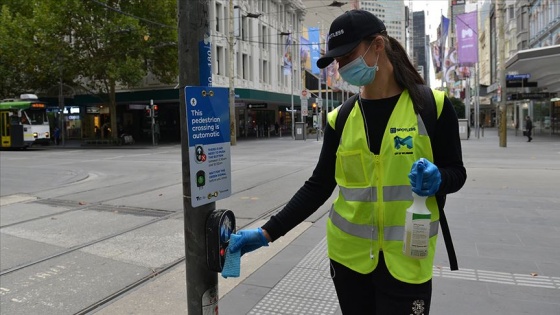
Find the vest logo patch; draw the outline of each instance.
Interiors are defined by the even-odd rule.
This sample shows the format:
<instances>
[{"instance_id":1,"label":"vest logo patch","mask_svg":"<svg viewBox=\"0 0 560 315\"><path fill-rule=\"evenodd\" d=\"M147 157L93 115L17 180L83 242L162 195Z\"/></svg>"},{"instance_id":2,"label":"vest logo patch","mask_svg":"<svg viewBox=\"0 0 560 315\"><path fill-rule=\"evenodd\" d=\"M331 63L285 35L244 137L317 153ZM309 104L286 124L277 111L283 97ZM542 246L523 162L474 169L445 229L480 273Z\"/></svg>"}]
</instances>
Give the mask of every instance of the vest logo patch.
<instances>
[{"instance_id":1,"label":"vest logo patch","mask_svg":"<svg viewBox=\"0 0 560 315\"><path fill-rule=\"evenodd\" d=\"M411 135L404 138L398 137L400 136L395 136L394 139L394 145L396 150L398 150L402 147L406 147L408 149L412 149L413 147L413 143Z\"/></svg>"},{"instance_id":2,"label":"vest logo patch","mask_svg":"<svg viewBox=\"0 0 560 315\"><path fill-rule=\"evenodd\" d=\"M390 129L390 133L405 132L412 132L416 131L416 127L403 128L391 127Z\"/></svg>"}]
</instances>

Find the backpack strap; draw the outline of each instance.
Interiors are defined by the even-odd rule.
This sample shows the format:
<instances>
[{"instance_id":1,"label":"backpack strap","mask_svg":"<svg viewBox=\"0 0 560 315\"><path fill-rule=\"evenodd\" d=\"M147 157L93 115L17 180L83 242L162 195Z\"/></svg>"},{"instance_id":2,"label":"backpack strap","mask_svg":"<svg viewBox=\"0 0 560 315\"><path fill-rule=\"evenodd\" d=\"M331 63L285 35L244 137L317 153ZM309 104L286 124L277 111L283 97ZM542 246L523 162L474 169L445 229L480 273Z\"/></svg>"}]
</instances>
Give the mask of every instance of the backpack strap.
<instances>
[{"instance_id":1,"label":"backpack strap","mask_svg":"<svg viewBox=\"0 0 560 315\"><path fill-rule=\"evenodd\" d=\"M349 98L339 107L337 116L335 122L335 128L334 128L340 138L341 138L343 129L346 121L349 115L352 110L357 99L359 95L359 93L357 93Z\"/></svg>"},{"instance_id":2,"label":"backpack strap","mask_svg":"<svg viewBox=\"0 0 560 315\"><path fill-rule=\"evenodd\" d=\"M446 195L435 196L438 200L438 206L440 218L440 224L449 260L451 270L458 270L458 264L456 255L444 209L446 199ZM445 94L440 91L433 91L428 86L422 85L418 85L421 91L425 100L429 100L428 105L424 107L420 115L424 117L429 117L426 115L431 115L435 118L435 122L440 117L443 107L444 98ZM428 133L429 135L433 135L435 131L435 126L429 126Z\"/></svg>"}]
</instances>

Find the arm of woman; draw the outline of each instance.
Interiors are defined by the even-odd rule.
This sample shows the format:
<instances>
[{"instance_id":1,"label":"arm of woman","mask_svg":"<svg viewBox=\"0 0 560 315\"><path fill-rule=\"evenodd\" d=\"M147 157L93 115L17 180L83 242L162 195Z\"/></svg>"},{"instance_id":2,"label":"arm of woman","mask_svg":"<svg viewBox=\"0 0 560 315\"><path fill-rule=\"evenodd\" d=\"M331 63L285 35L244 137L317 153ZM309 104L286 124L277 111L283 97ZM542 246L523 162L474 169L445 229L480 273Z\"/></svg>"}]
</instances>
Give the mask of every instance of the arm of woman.
<instances>
[{"instance_id":1,"label":"arm of woman","mask_svg":"<svg viewBox=\"0 0 560 315\"><path fill-rule=\"evenodd\" d=\"M302 222L324 204L326 200L330 197L336 185L335 176L336 153L339 142L339 138L336 132L328 125L325 131L324 140L319 159L312 175L296 193L279 213L271 217L270 219L262 228L268 240L273 241L284 235L293 228Z\"/></svg>"}]
</instances>

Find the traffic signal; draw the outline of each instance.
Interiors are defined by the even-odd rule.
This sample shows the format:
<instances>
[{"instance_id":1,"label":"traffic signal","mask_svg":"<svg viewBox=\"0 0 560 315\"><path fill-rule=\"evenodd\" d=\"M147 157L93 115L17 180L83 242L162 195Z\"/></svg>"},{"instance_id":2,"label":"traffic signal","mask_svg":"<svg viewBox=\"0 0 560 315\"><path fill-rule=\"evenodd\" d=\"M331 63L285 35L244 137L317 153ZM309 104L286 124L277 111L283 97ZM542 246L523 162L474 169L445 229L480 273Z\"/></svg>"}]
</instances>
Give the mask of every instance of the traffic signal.
<instances>
[{"instance_id":1,"label":"traffic signal","mask_svg":"<svg viewBox=\"0 0 560 315\"><path fill-rule=\"evenodd\" d=\"M312 105L314 115L316 113L317 105L318 104L314 102Z\"/></svg>"},{"instance_id":2,"label":"traffic signal","mask_svg":"<svg viewBox=\"0 0 560 315\"><path fill-rule=\"evenodd\" d=\"M145 117L150 118L152 117L152 112L150 107L149 105L145 107Z\"/></svg>"},{"instance_id":3,"label":"traffic signal","mask_svg":"<svg viewBox=\"0 0 560 315\"><path fill-rule=\"evenodd\" d=\"M153 117L158 117L158 114L159 110L158 105L153 105L152 109L153 113Z\"/></svg>"},{"instance_id":4,"label":"traffic signal","mask_svg":"<svg viewBox=\"0 0 560 315\"><path fill-rule=\"evenodd\" d=\"M205 186L205 180L206 180L205 176L205 172L201 170L196 173L196 183L197 187L201 187Z\"/></svg>"}]
</instances>

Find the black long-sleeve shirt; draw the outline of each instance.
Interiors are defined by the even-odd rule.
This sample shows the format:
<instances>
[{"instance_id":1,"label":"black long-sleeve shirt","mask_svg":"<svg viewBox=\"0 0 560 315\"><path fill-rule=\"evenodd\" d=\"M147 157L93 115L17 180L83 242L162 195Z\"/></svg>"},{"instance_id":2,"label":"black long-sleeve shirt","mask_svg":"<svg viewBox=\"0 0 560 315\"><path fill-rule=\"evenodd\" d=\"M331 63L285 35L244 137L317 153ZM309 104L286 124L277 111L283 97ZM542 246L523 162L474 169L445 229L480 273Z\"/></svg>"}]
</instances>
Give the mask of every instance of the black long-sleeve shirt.
<instances>
[{"instance_id":1,"label":"black long-sleeve shirt","mask_svg":"<svg viewBox=\"0 0 560 315\"><path fill-rule=\"evenodd\" d=\"M327 124L322 148L318 162L311 177L304 184L280 212L272 217L263 227L268 233L273 241L282 236L303 221L325 203L337 185L335 179L336 152L340 141L340 134ZM442 181L436 196L439 207L443 208L445 201L445 195L459 190L466 181L466 172L463 163L457 116L451 102L445 97L443 109L439 118L434 123L435 115L423 115L422 118L429 134L433 152L434 162L441 174ZM399 99L400 94L389 98L374 100L361 99L364 118L367 122L370 142L370 150L375 154L379 154L382 140L389 141L383 137L389 118Z\"/></svg>"}]
</instances>

